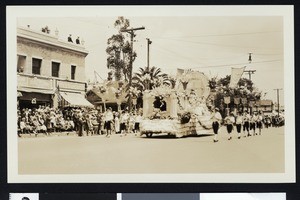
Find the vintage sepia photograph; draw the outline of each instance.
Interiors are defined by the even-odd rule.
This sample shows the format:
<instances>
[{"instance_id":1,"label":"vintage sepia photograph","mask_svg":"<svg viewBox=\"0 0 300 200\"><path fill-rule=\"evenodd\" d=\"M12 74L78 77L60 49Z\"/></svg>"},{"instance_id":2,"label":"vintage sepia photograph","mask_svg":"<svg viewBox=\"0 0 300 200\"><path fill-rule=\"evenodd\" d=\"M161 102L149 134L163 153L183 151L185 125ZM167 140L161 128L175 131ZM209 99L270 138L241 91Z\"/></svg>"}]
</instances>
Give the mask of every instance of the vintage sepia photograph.
<instances>
[{"instance_id":1,"label":"vintage sepia photograph","mask_svg":"<svg viewBox=\"0 0 300 200\"><path fill-rule=\"evenodd\" d=\"M295 177L294 48L293 6L118 6L114 7L96 6L43 7L11 6L7 8L7 42L8 162L8 182L295 182ZM260 199L251 194L248 199Z\"/></svg>"}]
</instances>

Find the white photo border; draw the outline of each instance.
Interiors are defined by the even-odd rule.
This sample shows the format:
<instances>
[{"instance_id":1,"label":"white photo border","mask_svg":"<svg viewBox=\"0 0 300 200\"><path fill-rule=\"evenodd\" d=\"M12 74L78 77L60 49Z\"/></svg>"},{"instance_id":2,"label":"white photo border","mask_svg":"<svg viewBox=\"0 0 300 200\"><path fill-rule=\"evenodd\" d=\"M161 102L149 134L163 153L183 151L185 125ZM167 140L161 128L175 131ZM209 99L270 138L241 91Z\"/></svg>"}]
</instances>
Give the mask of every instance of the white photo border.
<instances>
[{"instance_id":1,"label":"white photo border","mask_svg":"<svg viewBox=\"0 0 300 200\"><path fill-rule=\"evenodd\" d=\"M8 178L8 183L175 183L275 183L295 182L295 113L294 62L294 8L292 5L282 6L276 6L7 6L7 78L7 134ZM16 102L17 96L17 79L15 67L17 51L16 36L17 18L22 17L78 17L131 16L154 16L245 16L282 16L284 20L284 83L285 115L285 173L226 173L186 174L89 174L81 175L77 174L67 175L18 175L18 147L17 128L16 124L17 114Z\"/></svg>"}]
</instances>

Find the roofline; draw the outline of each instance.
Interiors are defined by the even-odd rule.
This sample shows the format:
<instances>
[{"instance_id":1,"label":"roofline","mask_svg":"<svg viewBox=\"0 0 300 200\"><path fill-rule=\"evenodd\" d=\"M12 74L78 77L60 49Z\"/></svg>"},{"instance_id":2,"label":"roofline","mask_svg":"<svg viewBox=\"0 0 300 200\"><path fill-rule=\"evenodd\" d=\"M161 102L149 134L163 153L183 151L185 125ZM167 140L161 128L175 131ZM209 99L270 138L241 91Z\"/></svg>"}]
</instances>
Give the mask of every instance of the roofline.
<instances>
[{"instance_id":1,"label":"roofline","mask_svg":"<svg viewBox=\"0 0 300 200\"><path fill-rule=\"evenodd\" d=\"M82 46L68 42L60 40L57 36L52 35L45 33L33 30L29 28L23 27L17 27L17 37L22 38L24 38L33 41L56 47L58 47L73 51L83 54L85 56L87 56L89 52ZM37 36L39 36L39 38L37 37L31 36L35 34Z\"/></svg>"}]
</instances>

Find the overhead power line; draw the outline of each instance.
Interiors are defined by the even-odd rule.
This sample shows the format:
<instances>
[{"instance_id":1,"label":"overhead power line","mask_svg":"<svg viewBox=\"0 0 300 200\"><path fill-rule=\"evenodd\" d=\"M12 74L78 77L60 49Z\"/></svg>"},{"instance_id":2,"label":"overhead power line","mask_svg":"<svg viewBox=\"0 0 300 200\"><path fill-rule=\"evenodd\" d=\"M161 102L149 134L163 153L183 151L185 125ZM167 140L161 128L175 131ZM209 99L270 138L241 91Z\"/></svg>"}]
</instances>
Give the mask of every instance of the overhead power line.
<instances>
[{"instance_id":1,"label":"overhead power line","mask_svg":"<svg viewBox=\"0 0 300 200\"><path fill-rule=\"evenodd\" d=\"M209 66L203 67L199 67L189 68L191 69L206 68L218 67L222 67L236 65L241 65L250 64L248 63L233 63L231 64L225 64L219 65ZM263 63L274 62L283 61L280 59L276 60L270 60L262 61L252 62L252 64L259 63Z\"/></svg>"},{"instance_id":2,"label":"overhead power line","mask_svg":"<svg viewBox=\"0 0 300 200\"><path fill-rule=\"evenodd\" d=\"M170 38L160 38L163 39L172 41L176 41L188 43L197 44L217 46L229 47L238 48L243 48L241 49L247 48L249 49L258 48L258 47L250 46L242 46L226 44L214 43L205 42L195 41L186 40ZM274 48L259 47L261 50L262 49L270 49L274 50Z\"/></svg>"},{"instance_id":3,"label":"overhead power line","mask_svg":"<svg viewBox=\"0 0 300 200\"><path fill-rule=\"evenodd\" d=\"M230 36L247 35L254 35L261 34L278 33L282 33L282 31L263 31L261 32L250 32L234 33L217 34L205 34L201 35L187 36L189 35L181 36L167 36L169 37L178 38L185 37L183 38L192 37L209 37ZM159 38L166 38L168 37L158 36L156 37Z\"/></svg>"}]
</instances>

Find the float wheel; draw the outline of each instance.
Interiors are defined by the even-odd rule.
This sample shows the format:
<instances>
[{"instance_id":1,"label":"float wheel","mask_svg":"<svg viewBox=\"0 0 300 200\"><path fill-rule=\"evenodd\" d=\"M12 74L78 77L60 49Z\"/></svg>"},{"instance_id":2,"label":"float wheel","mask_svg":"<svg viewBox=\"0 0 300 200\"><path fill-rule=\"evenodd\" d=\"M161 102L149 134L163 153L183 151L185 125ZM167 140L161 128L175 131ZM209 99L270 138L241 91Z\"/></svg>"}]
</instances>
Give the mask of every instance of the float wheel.
<instances>
[{"instance_id":1,"label":"float wheel","mask_svg":"<svg viewBox=\"0 0 300 200\"><path fill-rule=\"evenodd\" d=\"M146 137L148 138L152 137L153 134L151 133L146 133Z\"/></svg>"}]
</instances>

